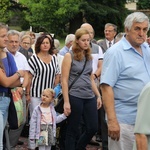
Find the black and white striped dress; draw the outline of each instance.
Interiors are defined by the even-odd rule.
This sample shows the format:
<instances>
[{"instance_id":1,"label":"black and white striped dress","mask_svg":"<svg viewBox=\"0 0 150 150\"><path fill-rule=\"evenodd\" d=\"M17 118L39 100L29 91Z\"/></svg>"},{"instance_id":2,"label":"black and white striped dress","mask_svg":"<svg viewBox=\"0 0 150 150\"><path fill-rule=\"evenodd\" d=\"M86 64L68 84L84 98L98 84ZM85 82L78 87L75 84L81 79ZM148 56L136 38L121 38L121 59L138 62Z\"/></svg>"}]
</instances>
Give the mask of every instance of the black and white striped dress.
<instances>
[{"instance_id":1,"label":"black and white striped dress","mask_svg":"<svg viewBox=\"0 0 150 150\"><path fill-rule=\"evenodd\" d=\"M56 56L54 55L52 55L52 58L49 64L44 63L36 54L33 54L31 58L28 61L30 67L30 71L33 76L30 92L32 92L29 94L33 97L41 97L41 94L44 89L49 88L54 88L54 86L55 76L60 73Z\"/></svg>"}]
</instances>

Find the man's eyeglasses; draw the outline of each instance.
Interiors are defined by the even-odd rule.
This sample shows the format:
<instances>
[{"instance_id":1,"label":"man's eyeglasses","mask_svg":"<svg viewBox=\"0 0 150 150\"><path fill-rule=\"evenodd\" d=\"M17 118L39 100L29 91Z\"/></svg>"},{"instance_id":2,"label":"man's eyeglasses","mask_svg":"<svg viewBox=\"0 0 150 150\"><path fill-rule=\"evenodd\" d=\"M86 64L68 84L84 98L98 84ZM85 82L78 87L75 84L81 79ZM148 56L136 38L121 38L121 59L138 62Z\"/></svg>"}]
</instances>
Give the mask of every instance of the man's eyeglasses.
<instances>
[{"instance_id":1,"label":"man's eyeglasses","mask_svg":"<svg viewBox=\"0 0 150 150\"><path fill-rule=\"evenodd\" d=\"M112 32L116 30L114 30L104 30L104 32Z\"/></svg>"}]
</instances>

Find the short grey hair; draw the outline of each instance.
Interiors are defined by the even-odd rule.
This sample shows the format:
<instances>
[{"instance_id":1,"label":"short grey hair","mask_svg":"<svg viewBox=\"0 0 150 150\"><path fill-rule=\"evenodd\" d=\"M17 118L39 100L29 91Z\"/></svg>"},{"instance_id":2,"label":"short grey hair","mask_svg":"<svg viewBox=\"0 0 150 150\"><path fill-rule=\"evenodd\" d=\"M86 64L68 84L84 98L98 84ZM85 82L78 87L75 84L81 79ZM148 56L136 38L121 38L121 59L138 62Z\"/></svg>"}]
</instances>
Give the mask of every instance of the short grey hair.
<instances>
[{"instance_id":1,"label":"short grey hair","mask_svg":"<svg viewBox=\"0 0 150 150\"><path fill-rule=\"evenodd\" d=\"M114 27L114 31L117 32L117 26L116 25L111 23L107 23L106 25L105 23L105 28L109 26L110 26Z\"/></svg>"},{"instance_id":2,"label":"short grey hair","mask_svg":"<svg viewBox=\"0 0 150 150\"><path fill-rule=\"evenodd\" d=\"M68 34L66 37L65 41L65 45L66 45L70 42L75 40L75 35L73 34Z\"/></svg>"},{"instance_id":3,"label":"short grey hair","mask_svg":"<svg viewBox=\"0 0 150 150\"><path fill-rule=\"evenodd\" d=\"M6 29L8 32L8 26L1 22L0 23L0 29Z\"/></svg>"},{"instance_id":4,"label":"short grey hair","mask_svg":"<svg viewBox=\"0 0 150 150\"><path fill-rule=\"evenodd\" d=\"M16 30L9 30L7 34L7 36L12 35L18 35L18 37L20 37L20 33Z\"/></svg>"},{"instance_id":5,"label":"short grey hair","mask_svg":"<svg viewBox=\"0 0 150 150\"><path fill-rule=\"evenodd\" d=\"M148 29L149 31L149 20L148 15L147 17L144 13L140 12L135 12L130 14L126 17L126 18L124 22L124 27L128 29L129 30L130 30L134 22L137 23L141 23L145 21L147 21L148 23Z\"/></svg>"},{"instance_id":6,"label":"short grey hair","mask_svg":"<svg viewBox=\"0 0 150 150\"><path fill-rule=\"evenodd\" d=\"M55 48L59 50L60 45L60 41L58 39L54 39L54 44Z\"/></svg>"}]
</instances>

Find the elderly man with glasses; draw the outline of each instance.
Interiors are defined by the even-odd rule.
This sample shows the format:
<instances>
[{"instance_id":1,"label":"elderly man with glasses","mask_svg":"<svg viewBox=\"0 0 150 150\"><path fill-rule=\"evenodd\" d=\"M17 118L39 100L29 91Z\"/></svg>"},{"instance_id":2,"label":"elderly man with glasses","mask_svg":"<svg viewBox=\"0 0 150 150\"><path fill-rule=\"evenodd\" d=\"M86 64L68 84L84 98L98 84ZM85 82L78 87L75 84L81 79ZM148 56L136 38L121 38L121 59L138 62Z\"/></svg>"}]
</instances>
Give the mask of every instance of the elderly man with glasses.
<instances>
[{"instance_id":1,"label":"elderly man with glasses","mask_svg":"<svg viewBox=\"0 0 150 150\"><path fill-rule=\"evenodd\" d=\"M111 23L107 23L106 25L105 23L105 27L104 31L105 39L100 41L99 43L98 41L98 45L102 48L104 54L108 48L112 46L115 42L115 37L117 33L117 26Z\"/></svg>"}]
</instances>

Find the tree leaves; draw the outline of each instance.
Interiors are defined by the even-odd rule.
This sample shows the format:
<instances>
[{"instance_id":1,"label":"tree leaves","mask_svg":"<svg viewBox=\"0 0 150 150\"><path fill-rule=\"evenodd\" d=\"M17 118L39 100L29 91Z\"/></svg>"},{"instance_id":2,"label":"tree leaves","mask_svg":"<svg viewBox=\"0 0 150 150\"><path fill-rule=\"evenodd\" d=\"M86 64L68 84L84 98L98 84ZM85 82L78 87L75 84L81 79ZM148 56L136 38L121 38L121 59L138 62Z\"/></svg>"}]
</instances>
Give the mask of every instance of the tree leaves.
<instances>
[{"instance_id":1,"label":"tree leaves","mask_svg":"<svg viewBox=\"0 0 150 150\"><path fill-rule=\"evenodd\" d=\"M0 0L0 22L2 22L7 23L11 15L8 8L9 8L10 4L10 1L8 0Z\"/></svg>"}]
</instances>

